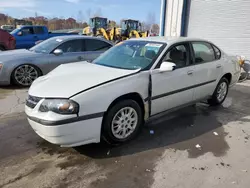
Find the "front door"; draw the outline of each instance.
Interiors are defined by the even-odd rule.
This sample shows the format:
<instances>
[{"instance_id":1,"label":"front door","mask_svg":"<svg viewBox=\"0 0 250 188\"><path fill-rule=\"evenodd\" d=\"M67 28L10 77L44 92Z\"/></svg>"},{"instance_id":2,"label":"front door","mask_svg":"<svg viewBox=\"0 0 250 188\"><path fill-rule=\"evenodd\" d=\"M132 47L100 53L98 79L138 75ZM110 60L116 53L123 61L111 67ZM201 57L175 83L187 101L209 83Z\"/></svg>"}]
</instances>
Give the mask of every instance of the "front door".
<instances>
[{"instance_id":1,"label":"front door","mask_svg":"<svg viewBox=\"0 0 250 188\"><path fill-rule=\"evenodd\" d=\"M194 79L193 74L195 67L192 65L190 60L191 54L190 48L188 43L182 43L171 47L166 53L160 62L155 69L151 72L152 86L152 91L151 106L152 104L151 112L151 116L168 110L188 103L193 101L193 96L194 91L193 87ZM159 72L160 64L164 61L172 62L176 64L176 68L171 72Z\"/></svg>"},{"instance_id":2,"label":"front door","mask_svg":"<svg viewBox=\"0 0 250 188\"><path fill-rule=\"evenodd\" d=\"M20 30L22 33L22 35L21 36L17 36L16 39L16 48L19 49L25 48L28 49L34 46L35 45L35 41L36 41L34 32L33 27L29 27L27 26L25 27Z\"/></svg>"},{"instance_id":3,"label":"front door","mask_svg":"<svg viewBox=\"0 0 250 188\"><path fill-rule=\"evenodd\" d=\"M83 61L83 45L82 41L78 39L79 40L73 40L67 41L62 44L56 48L61 50L64 52L60 55L56 55L51 52L49 60L49 64L48 67L49 67L48 71L50 71L62 64L71 63L76 62Z\"/></svg>"}]
</instances>

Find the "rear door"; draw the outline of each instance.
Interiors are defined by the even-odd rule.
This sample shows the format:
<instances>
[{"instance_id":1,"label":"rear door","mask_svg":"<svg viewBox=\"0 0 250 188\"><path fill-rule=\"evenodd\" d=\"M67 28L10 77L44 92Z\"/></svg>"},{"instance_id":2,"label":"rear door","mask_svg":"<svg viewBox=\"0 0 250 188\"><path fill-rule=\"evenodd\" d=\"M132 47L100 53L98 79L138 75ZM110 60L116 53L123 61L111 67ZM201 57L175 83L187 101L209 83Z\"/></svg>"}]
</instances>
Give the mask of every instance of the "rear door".
<instances>
[{"instance_id":1,"label":"rear door","mask_svg":"<svg viewBox=\"0 0 250 188\"><path fill-rule=\"evenodd\" d=\"M82 59L83 47L83 43L81 39L73 39L75 40L70 40L66 41L58 46L56 49L59 49L63 51L63 54L59 55L56 55L51 52L49 60L49 69L51 70L60 65L61 64L71 63L80 61L84 60Z\"/></svg>"},{"instance_id":2,"label":"rear door","mask_svg":"<svg viewBox=\"0 0 250 188\"><path fill-rule=\"evenodd\" d=\"M45 32L44 29L45 28L41 26L37 26L35 27L34 28L34 38L35 42L41 40L46 40L48 37Z\"/></svg>"},{"instance_id":3,"label":"rear door","mask_svg":"<svg viewBox=\"0 0 250 188\"><path fill-rule=\"evenodd\" d=\"M195 65L195 71L194 75L195 79L195 83L197 87L195 87L194 96L195 100L199 100L205 98L209 95L213 95L212 94L216 86L217 81L219 80L222 74L222 64L219 53L215 54L216 50L210 43L201 41L203 42L197 41L199 42L191 42L191 45L193 50L193 54Z\"/></svg>"},{"instance_id":4,"label":"rear door","mask_svg":"<svg viewBox=\"0 0 250 188\"><path fill-rule=\"evenodd\" d=\"M86 61L91 62L99 56L104 52L110 48L112 47L112 45L102 40L94 39L84 39L84 52L83 59Z\"/></svg>"}]
</instances>

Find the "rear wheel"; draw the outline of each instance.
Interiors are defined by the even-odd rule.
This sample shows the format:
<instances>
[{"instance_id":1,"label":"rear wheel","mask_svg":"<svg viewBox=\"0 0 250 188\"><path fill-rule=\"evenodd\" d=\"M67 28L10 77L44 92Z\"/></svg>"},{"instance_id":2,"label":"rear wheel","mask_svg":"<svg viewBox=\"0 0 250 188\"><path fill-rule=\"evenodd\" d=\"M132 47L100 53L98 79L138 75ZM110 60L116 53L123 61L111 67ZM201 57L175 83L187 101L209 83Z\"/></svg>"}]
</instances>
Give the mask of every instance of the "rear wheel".
<instances>
[{"instance_id":1,"label":"rear wheel","mask_svg":"<svg viewBox=\"0 0 250 188\"><path fill-rule=\"evenodd\" d=\"M21 86L26 87L31 85L34 80L41 76L41 71L36 67L32 65L24 64L19 66L13 71L12 75L12 79L15 84Z\"/></svg>"},{"instance_id":2,"label":"rear wheel","mask_svg":"<svg viewBox=\"0 0 250 188\"><path fill-rule=\"evenodd\" d=\"M5 51L5 48L2 46L0 46L0 51Z\"/></svg>"},{"instance_id":3,"label":"rear wheel","mask_svg":"<svg viewBox=\"0 0 250 188\"><path fill-rule=\"evenodd\" d=\"M216 106L222 104L226 98L228 93L229 86L229 82L224 76L219 82L214 92L212 97L208 101L208 103L212 106Z\"/></svg>"},{"instance_id":4,"label":"rear wheel","mask_svg":"<svg viewBox=\"0 0 250 188\"><path fill-rule=\"evenodd\" d=\"M133 139L138 133L143 122L143 118L142 111L138 103L133 100L128 99L123 101L118 102L112 107L110 109L107 113L104 118L102 130L102 135L105 141L106 141L110 144L118 144L126 142Z\"/></svg>"}]
</instances>

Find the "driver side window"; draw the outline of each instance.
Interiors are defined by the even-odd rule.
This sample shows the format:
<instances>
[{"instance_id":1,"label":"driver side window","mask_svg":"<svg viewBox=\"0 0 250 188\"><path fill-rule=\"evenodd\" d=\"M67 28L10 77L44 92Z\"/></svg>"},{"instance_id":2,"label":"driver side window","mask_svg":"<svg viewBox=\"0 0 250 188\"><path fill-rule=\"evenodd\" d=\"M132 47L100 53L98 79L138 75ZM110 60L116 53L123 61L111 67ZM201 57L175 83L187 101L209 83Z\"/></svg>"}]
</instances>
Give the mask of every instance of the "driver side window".
<instances>
[{"instance_id":1,"label":"driver side window","mask_svg":"<svg viewBox=\"0 0 250 188\"><path fill-rule=\"evenodd\" d=\"M173 46L167 53L163 59L163 63L165 61L171 62L176 64L176 68L182 68L186 66L187 66L188 62L188 57L189 59L188 53L188 49L186 45L185 44L181 44L179 45Z\"/></svg>"},{"instance_id":2,"label":"driver side window","mask_svg":"<svg viewBox=\"0 0 250 188\"><path fill-rule=\"evenodd\" d=\"M22 28L21 31L22 31L22 35L26 36L24 35L30 35L34 34L34 32L33 27L24 27L26 28Z\"/></svg>"}]
</instances>

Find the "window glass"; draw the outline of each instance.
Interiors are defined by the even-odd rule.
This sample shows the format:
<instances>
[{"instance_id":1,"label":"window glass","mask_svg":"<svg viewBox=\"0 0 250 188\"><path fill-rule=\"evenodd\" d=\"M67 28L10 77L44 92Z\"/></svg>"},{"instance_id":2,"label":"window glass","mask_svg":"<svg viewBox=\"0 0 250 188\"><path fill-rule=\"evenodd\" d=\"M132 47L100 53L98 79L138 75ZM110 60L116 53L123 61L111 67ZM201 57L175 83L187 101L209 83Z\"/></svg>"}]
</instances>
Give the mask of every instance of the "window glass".
<instances>
[{"instance_id":1,"label":"window glass","mask_svg":"<svg viewBox=\"0 0 250 188\"><path fill-rule=\"evenodd\" d=\"M215 57L216 59L220 59L221 57L221 53L219 49L217 47L213 46L215 51Z\"/></svg>"},{"instance_id":2,"label":"window glass","mask_svg":"<svg viewBox=\"0 0 250 188\"><path fill-rule=\"evenodd\" d=\"M37 34L43 34L44 32L43 27L34 27L34 33Z\"/></svg>"},{"instance_id":3,"label":"window glass","mask_svg":"<svg viewBox=\"0 0 250 188\"><path fill-rule=\"evenodd\" d=\"M33 51L37 53L50 53L61 44L63 44L64 41L62 39L58 38L51 38L46 40L45 40L31 48L30 47L30 51Z\"/></svg>"},{"instance_id":4,"label":"window glass","mask_svg":"<svg viewBox=\"0 0 250 188\"><path fill-rule=\"evenodd\" d=\"M182 44L183 45L179 45L175 46L168 51L168 52L164 58L163 61L166 61L171 62L176 64L176 68L181 68L186 66L187 64L188 56L188 52L186 46Z\"/></svg>"},{"instance_id":5,"label":"window glass","mask_svg":"<svg viewBox=\"0 0 250 188\"><path fill-rule=\"evenodd\" d=\"M24 27L26 28L22 28L21 30L23 34L23 35L27 35L34 34L33 27Z\"/></svg>"},{"instance_id":6,"label":"window glass","mask_svg":"<svg viewBox=\"0 0 250 188\"><path fill-rule=\"evenodd\" d=\"M85 50L88 51L104 51L110 48L111 46L111 45L103 41L92 39L86 39L85 42Z\"/></svg>"},{"instance_id":7,"label":"window glass","mask_svg":"<svg viewBox=\"0 0 250 188\"><path fill-rule=\"evenodd\" d=\"M67 41L59 46L58 49L60 49L65 53L77 52L81 52L82 50L82 41L80 40L69 40L71 41Z\"/></svg>"},{"instance_id":8,"label":"window glass","mask_svg":"<svg viewBox=\"0 0 250 188\"><path fill-rule=\"evenodd\" d=\"M193 46L195 58L195 63L201 63L210 62L215 60L215 56L214 51L212 47L209 43L201 42L193 42L192 44Z\"/></svg>"},{"instance_id":9,"label":"window glass","mask_svg":"<svg viewBox=\"0 0 250 188\"><path fill-rule=\"evenodd\" d=\"M155 60L164 48L164 44L144 41L125 41L127 42L123 42L119 43L115 46L105 52L92 62L98 64L104 66L116 68L133 70L140 69L147 69L152 66Z\"/></svg>"}]
</instances>

